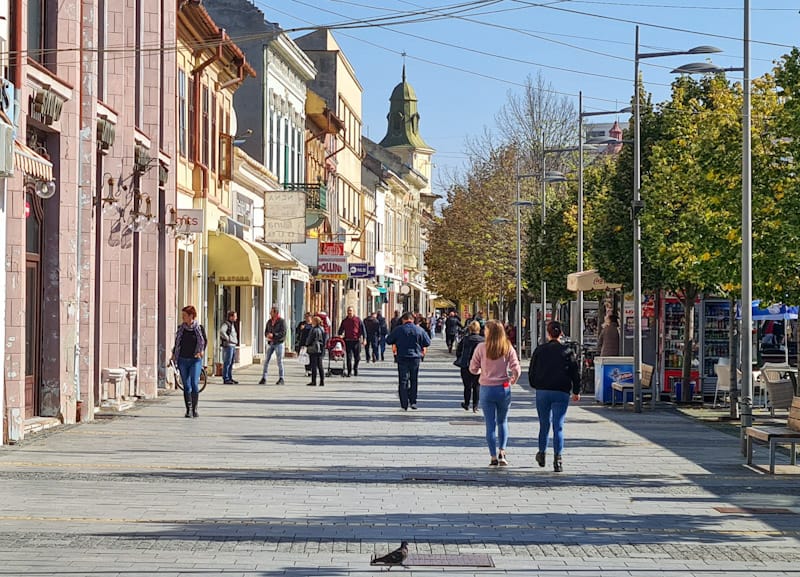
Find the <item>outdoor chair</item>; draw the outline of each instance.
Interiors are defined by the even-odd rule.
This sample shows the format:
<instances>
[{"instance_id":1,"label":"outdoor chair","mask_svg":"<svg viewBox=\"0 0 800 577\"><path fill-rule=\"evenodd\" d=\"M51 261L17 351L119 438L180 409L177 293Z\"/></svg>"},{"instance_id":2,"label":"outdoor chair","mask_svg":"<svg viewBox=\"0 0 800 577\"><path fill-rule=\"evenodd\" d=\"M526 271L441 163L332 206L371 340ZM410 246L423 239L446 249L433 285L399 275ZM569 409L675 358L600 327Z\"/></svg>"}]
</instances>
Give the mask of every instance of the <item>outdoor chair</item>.
<instances>
[{"instance_id":1,"label":"outdoor chair","mask_svg":"<svg viewBox=\"0 0 800 577\"><path fill-rule=\"evenodd\" d=\"M791 380L782 376L790 367L784 364L770 363L765 363L761 369L762 379L766 385L767 397L771 415L774 415L776 409L788 410L790 408L794 394L794 388Z\"/></svg>"},{"instance_id":2,"label":"outdoor chair","mask_svg":"<svg viewBox=\"0 0 800 577\"><path fill-rule=\"evenodd\" d=\"M713 403L712 404L712 408L717 406L717 400L720 394L722 394L722 403L724 404L726 396L730 398L731 384L731 368L730 364L721 362L714 365L714 371L717 377ZM741 382L742 373L737 369L738 382Z\"/></svg>"}]
</instances>

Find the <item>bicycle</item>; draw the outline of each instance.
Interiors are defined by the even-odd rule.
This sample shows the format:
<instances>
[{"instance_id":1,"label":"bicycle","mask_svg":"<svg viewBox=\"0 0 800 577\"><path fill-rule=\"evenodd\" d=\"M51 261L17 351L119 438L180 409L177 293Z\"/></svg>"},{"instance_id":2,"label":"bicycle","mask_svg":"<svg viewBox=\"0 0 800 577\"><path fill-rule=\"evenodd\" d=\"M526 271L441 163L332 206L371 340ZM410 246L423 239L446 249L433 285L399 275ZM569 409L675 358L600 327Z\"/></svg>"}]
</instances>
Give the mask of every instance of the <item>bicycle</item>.
<instances>
[{"instance_id":1,"label":"bicycle","mask_svg":"<svg viewBox=\"0 0 800 577\"><path fill-rule=\"evenodd\" d=\"M170 360L168 366L172 370L174 382L176 388L182 390L184 389L180 373L177 364L174 360ZM207 375L206 368L202 366L199 382L199 386L198 388L200 392L204 391L207 385Z\"/></svg>"}]
</instances>

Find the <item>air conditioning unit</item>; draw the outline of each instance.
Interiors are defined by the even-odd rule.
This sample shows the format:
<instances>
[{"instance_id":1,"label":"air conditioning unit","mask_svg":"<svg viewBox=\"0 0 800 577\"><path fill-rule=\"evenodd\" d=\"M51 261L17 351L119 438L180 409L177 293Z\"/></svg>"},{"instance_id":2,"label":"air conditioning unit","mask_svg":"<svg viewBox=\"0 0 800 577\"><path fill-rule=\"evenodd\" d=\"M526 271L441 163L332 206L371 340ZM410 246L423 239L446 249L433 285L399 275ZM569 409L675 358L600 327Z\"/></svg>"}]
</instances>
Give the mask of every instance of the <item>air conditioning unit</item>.
<instances>
[{"instance_id":1,"label":"air conditioning unit","mask_svg":"<svg viewBox=\"0 0 800 577\"><path fill-rule=\"evenodd\" d=\"M14 173L14 128L4 123L0 123L0 177L11 177Z\"/></svg>"}]
</instances>

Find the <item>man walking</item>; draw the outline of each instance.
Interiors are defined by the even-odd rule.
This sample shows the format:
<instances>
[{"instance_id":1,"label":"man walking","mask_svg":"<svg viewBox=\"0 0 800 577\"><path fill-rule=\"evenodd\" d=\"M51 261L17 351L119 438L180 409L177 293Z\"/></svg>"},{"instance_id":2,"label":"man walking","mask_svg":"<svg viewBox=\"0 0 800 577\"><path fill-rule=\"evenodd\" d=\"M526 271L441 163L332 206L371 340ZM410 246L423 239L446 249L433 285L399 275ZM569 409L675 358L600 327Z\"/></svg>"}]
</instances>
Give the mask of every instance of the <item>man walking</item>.
<instances>
[{"instance_id":1,"label":"man walking","mask_svg":"<svg viewBox=\"0 0 800 577\"><path fill-rule=\"evenodd\" d=\"M402 323L387 336L386 342L394 347L397 361L399 382L399 397L402 410L406 411L410 405L412 410L417 410L418 376L420 363L431 343L430 337L425 331L415 324L413 314L407 312L401 318Z\"/></svg>"},{"instance_id":2,"label":"man walking","mask_svg":"<svg viewBox=\"0 0 800 577\"><path fill-rule=\"evenodd\" d=\"M453 353L453 347L459 330L461 326L460 319L456 314L455 311L450 311L449 315L445 323L445 331L446 343L449 353Z\"/></svg>"},{"instance_id":3,"label":"man walking","mask_svg":"<svg viewBox=\"0 0 800 577\"><path fill-rule=\"evenodd\" d=\"M222 374L223 380L223 384L238 384L238 381L233 379L232 374L236 348L239 344L237 331L235 325L238 319L237 311L228 311L226 320L222 325L218 334L219 341L222 349L223 369Z\"/></svg>"},{"instance_id":4,"label":"man walking","mask_svg":"<svg viewBox=\"0 0 800 577\"><path fill-rule=\"evenodd\" d=\"M386 338L388 334L387 322L380 309L377 313L377 319L379 327L378 335L380 354L380 360L384 361L386 345Z\"/></svg>"},{"instance_id":5,"label":"man walking","mask_svg":"<svg viewBox=\"0 0 800 577\"><path fill-rule=\"evenodd\" d=\"M360 318L354 315L354 311L352 306L347 308L346 317L342 320L337 334L344 337L346 349L347 377L353 376L358 376L358 366L360 362L360 350L361 342L364 338L364 328Z\"/></svg>"},{"instance_id":6,"label":"man walking","mask_svg":"<svg viewBox=\"0 0 800 577\"><path fill-rule=\"evenodd\" d=\"M379 357L378 346L378 340L379 324L375 313L373 311L363 322L366 342L365 347L365 355L367 363L371 362L377 362Z\"/></svg>"},{"instance_id":7,"label":"man walking","mask_svg":"<svg viewBox=\"0 0 800 577\"><path fill-rule=\"evenodd\" d=\"M284 356L285 340L287 331L285 319L281 318L277 307L272 307L270 313L270 319L266 322L265 334L267 346L263 368L262 377L258 384L266 384L269 363L273 353L276 356L279 374L279 378L275 385L284 385Z\"/></svg>"},{"instance_id":8,"label":"man walking","mask_svg":"<svg viewBox=\"0 0 800 577\"><path fill-rule=\"evenodd\" d=\"M389 332L393 331L396 327L400 325L401 323L400 313L399 310L395 310L392 318L390 321Z\"/></svg>"}]
</instances>

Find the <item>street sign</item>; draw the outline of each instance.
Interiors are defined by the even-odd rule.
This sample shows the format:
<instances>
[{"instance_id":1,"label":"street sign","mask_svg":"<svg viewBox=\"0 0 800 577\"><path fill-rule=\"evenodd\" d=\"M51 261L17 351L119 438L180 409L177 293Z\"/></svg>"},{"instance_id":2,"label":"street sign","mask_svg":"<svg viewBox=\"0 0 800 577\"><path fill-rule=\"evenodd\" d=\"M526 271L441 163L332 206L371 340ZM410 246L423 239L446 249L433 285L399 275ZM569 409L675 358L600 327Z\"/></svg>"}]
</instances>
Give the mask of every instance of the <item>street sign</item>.
<instances>
[{"instance_id":1,"label":"street sign","mask_svg":"<svg viewBox=\"0 0 800 577\"><path fill-rule=\"evenodd\" d=\"M348 263L348 271L350 278L368 278L368 263Z\"/></svg>"}]
</instances>

